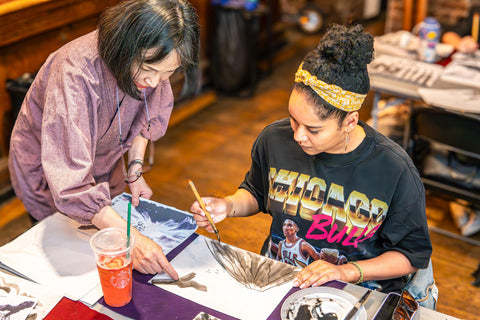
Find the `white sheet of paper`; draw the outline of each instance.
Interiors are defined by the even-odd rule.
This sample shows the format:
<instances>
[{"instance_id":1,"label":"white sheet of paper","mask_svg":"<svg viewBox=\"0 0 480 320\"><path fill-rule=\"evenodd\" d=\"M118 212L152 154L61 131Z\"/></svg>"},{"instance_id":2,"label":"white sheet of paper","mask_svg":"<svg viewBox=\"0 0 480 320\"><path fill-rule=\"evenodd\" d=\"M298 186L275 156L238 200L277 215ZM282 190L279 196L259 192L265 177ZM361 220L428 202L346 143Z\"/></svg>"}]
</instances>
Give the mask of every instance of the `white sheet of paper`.
<instances>
[{"instance_id":1,"label":"white sheet of paper","mask_svg":"<svg viewBox=\"0 0 480 320\"><path fill-rule=\"evenodd\" d=\"M100 282L99 284L82 297L81 298L80 300L85 304L91 307L103 296L103 293Z\"/></svg>"},{"instance_id":2,"label":"white sheet of paper","mask_svg":"<svg viewBox=\"0 0 480 320\"><path fill-rule=\"evenodd\" d=\"M480 113L480 89L435 89L419 88L418 91L424 101L432 105L450 110L471 113Z\"/></svg>"},{"instance_id":3,"label":"white sheet of paper","mask_svg":"<svg viewBox=\"0 0 480 320\"><path fill-rule=\"evenodd\" d=\"M284 283L284 284L267 290L263 292L247 288L230 276L220 264L216 260L207 247L205 241L213 241L205 237L199 236L177 256L170 262L181 277L192 272L196 274L193 280L200 284L207 286L207 292L197 290L191 287L185 288L180 288L175 285L157 285L161 288L208 307L224 313L238 318L247 320L266 319L271 313L281 300L292 287L292 281Z\"/></svg>"},{"instance_id":4,"label":"white sheet of paper","mask_svg":"<svg viewBox=\"0 0 480 320\"><path fill-rule=\"evenodd\" d=\"M480 68L472 67L456 62L451 62L445 67L440 76L441 80L452 83L470 87L480 88Z\"/></svg>"},{"instance_id":5,"label":"white sheet of paper","mask_svg":"<svg viewBox=\"0 0 480 320\"><path fill-rule=\"evenodd\" d=\"M62 292L72 300L79 300L100 283L93 253L89 245L89 236L84 231L80 232L76 231L80 224L73 220L59 213L55 213L45 219L11 242L0 248L0 259L3 263L29 277L40 284L49 286L58 292Z\"/></svg>"},{"instance_id":6,"label":"white sheet of paper","mask_svg":"<svg viewBox=\"0 0 480 320\"><path fill-rule=\"evenodd\" d=\"M9 293L19 296L24 296L29 297L37 301L33 309L28 312L37 315L36 319L43 319L62 298L63 294L55 291L47 286L41 286L37 284L3 272L0 272L0 297L2 294L2 288L9 288Z\"/></svg>"}]
</instances>

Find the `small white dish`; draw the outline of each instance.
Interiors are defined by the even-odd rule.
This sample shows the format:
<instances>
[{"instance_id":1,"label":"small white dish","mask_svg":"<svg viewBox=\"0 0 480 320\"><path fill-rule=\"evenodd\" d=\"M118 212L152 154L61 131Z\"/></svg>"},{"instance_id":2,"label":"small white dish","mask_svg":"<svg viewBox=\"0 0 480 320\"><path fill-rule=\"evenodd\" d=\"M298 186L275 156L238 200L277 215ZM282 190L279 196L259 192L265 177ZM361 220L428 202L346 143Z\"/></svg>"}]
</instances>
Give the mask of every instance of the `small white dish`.
<instances>
[{"instance_id":1,"label":"small white dish","mask_svg":"<svg viewBox=\"0 0 480 320\"><path fill-rule=\"evenodd\" d=\"M321 310L325 315L333 312L338 320L342 320L359 300L349 293L342 290L330 287L311 287L296 292L290 295L284 302L281 309L281 320L291 320L295 319L300 308L301 307L308 309L311 312L315 305L319 304L321 306ZM365 309L362 305L354 320L367 320L367 314Z\"/></svg>"},{"instance_id":2,"label":"small white dish","mask_svg":"<svg viewBox=\"0 0 480 320\"><path fill-rule=\"evenodd\" d=\"M436 54L440 57L445 58L449 56L454 51L454 47L452 45L444 43L438 43L436 46Z\"/></svg>"}]
</instances>

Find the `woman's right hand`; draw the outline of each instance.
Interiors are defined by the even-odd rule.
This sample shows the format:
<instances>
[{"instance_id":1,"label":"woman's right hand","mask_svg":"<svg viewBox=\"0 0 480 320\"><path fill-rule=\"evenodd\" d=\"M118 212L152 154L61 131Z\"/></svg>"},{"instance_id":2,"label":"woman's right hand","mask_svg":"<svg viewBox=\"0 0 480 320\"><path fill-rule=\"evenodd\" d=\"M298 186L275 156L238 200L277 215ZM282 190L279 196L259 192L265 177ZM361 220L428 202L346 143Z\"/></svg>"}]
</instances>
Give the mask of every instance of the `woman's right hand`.
<instances>
[{"instance_id":1,"label":"woman's right hand","mask_svg":"<svg viewBox=\"0 0 480 320\"><path fill-rule=\"evenodd\" d=\"M177 281L179 277L178 274L171 265L167 259L161 247L152 240L134 229L135 243L133 251L133 267L138 271L145 274L152 274L165 272L173 279Z\"/></svg>"},{"instance_id":2,"label":"woman's right hand","mask_svg":"<svg viewBox=\"0 0 480 320\"><path fill-rule=\"evenodd\" d=\"M135 245L133 251L133 265L135 269L142 273L151 274L159 273L164 271L172 277L176 281L179 277L177 273L167 259L160 245L139 232L136 228L132 227L132 231L135 238ZM126 230L127 222L115 212L111 206L105 206L92 218L91 222L100 229L111 227L117 227Z\"/></svg>"},{"instance_id":3,"label":"woman's right hand","mask_svg":"<svg viewBox=\"0 0 480 320\"><path fill-rule=\"evenodd\" d=\"M212 219L215 224L225 219L231 209L228 201L222 198L208 197L203 197L202 200L204 202L206 209L211 215ZM191 206L190 210L193 214L194 219L199 227L203 227L209 232L214 232L207 219L198 201L195 201Z\"/></svg>"}]
</instances>

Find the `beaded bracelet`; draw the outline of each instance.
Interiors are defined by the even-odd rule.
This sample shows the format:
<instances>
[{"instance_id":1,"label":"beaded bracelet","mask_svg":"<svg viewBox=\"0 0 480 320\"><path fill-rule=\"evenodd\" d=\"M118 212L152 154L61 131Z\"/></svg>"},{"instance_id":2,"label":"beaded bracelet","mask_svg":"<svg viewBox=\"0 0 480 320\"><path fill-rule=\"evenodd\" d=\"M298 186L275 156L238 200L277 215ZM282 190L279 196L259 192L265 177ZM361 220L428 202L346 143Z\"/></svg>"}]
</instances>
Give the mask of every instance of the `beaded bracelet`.
<instances>
[{"instance_id":1,"label":"beaded bracelet","mask_svg":"<svg viewBox=\"0 0 480 320\"><path fill-rule=\"evenodd\" d=\"M354 282L351 283L356 284L362 283L364 279L363 280L364 276L363 271L359 265L355 262L354 261L350 261L349 263L355 266L358 271L359 271L360 275L358 280Z\"/></svg>"}]
</instances>

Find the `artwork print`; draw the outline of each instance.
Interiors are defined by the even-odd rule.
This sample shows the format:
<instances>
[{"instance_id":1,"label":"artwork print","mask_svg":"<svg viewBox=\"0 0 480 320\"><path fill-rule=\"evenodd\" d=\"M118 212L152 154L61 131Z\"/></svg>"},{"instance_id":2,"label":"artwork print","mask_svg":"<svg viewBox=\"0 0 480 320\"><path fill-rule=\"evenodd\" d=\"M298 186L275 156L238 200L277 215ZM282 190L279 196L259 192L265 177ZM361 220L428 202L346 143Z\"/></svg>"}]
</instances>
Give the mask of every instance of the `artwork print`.
<instances>
[{"instance_id":1,"label":"artwork print","mask_svg":"<svg viewBox=\"0 0 480 320\"><path fill-rule=\"evenodd\" d=\"M6 319L11 320L22 320L29 319L27 320L41 319L45 312L43 303L34 296L21 288L21 287L27 283L26 281L0 272L0 319L2 320ZM31 285L36 285L32 283Z\"/></svg>"},{"instance_id":2,"label":"artwork print","mask_svg":"<svg viewBox=\"0 0 480 320\"><path fill-rule=\"evenodd\" d=\"M442 73L443 67L439 65L426 63L427 62L416 61L406 58L395 57L386 55L381 55L375 58L368 66L368 70L369 74L373 74L381 76L388 77L403 81L424 87L432 87Z\"/></svg>"},{"instance_id":3,"label":"artwork print","mask_svg":"<svg viewBox=\"0 0 480 320\"><path fill-rule=\"evenodd\" d=\"M167 254L197 230L197 226L193 217L190 213L152 201L144 199L140 199L140 204L136 207L131 206L131 225L140 232L154 241L162 247L164 253ZM128 203L131 202L131 194L124 193L112 199L112 207L123 219L127 220L128 208Z\"/></svg>"},{"instance_id":4,"label":"artwork print","mask_svg":"<svg viewBox=\"0 0 480 320\"><path fill-rule=\"evenodd\" d=\"M218 318L208 314L204 312L200 312L193 320L222 320Z\"/></svg>"},{"instance_id":5,"label":"artwork print","mask_svg":"<svg viewBox=\"0 0 480 320\"><path fill-rule=\"evenodd\" d=\"M29 317L30 314L37 302L35 299L23 296L16 295L10 294L3 296L0 292L0 320L25 320L28 316L31 320L36 319L36 314L32 314L32 317Z\"/></svg>"},{"instance_id":6,"label":"artwork print","mask_svg":"<svg viewBox=\"0 0 480 320\"><path fill-rule=\"evenodd\" d=\"M248 251L242 250L232 246L213 241L206 241L209 250L218 262L228 273L233 278L248 288L260 291L264 291L292 280L301 269L276 261Z\"/></svg>"}]
</instances>

